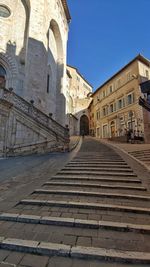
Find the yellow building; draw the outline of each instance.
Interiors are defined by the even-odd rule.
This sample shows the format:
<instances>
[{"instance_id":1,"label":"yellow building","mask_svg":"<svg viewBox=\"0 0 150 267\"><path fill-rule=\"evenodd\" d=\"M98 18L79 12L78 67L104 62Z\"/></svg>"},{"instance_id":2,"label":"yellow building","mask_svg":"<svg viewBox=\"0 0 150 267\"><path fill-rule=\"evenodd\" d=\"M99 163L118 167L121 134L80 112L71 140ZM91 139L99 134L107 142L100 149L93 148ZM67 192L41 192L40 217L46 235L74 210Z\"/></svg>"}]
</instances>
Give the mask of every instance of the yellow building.
<instances>
[{"instance_id":1,"label":"yellow building","mask_svg":"<svg viewBox=\"0 0 150 267\"><path fill-rule=\"evenodd\" d=\"M89 108L91 123L89 124L95 127L89 130L97 137L102 138L109 138L116 137L125 136L128 130L131 130L138 135L144 135L143 108L139 104L139 98L141 95L140 84L141 82L150 78L150 61L141 55L138 55L114 75L98 88L93 94L93 103Z\"/></svg>"}]
</instances>

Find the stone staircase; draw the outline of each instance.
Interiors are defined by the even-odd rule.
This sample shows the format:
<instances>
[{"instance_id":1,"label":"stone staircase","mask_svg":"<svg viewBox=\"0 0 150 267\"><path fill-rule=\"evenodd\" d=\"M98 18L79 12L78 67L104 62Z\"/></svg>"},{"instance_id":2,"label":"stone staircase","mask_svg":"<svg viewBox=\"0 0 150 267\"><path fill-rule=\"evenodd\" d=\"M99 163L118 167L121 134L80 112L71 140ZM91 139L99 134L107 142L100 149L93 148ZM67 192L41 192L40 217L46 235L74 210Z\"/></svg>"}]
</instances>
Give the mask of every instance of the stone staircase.
<instances>
[{"instance_id":1,"label":"stone staircase","mask_svg":"<svg viewBox=\"0 0 150 267\"><path fill-rule=\"evenodd\" d=\"M148 165L150 165L150 149L145 149L147 150L140 150L129 152L129 154L130 154L139 160L147 164Z\"/></svg>"},{"instance_id":2,"label":"stone staircase","mask_svg":"<svg viewBox=\"0 0 150 267\"><path fill-rule=\"evenodd\" d=\"M62 126L53 119L38 109L31 103L28 102L10 90L0 88L0 131L1 135L0 146L0 157L23 155L37 153L43 153L53 151L63 151L69 149L69 138L68 129Z\"/></svg>"},{"instance_id":3,"label":"stone staircase","mask_svg":"<svg viewBox=\"0 0 150 267\"><path fill-rule=\"evenodd\" d=\"M0 248L4 251L16 251L23 254L23 259L31 254L38 255L43 259L42 267L51 266L55 266L55 260L55 256L59 264L57 266L65 267L90 266L94 267L101 266L111 266L120 267L122 262L127 266L131 266L130 263L135 266L146 266L150 266L150 198L149 191L143 186L142 181L119 155L111 149L103 145L96 141L85 139L80 151L73 160L68 163L62 170L48 180L41 188L37 189L25 199L21 200L15 207L10 209L7 213L0 214ZM22 266L22 260L14 266ZM47 256L47 263L44 263L45 256ZM4 262L9 262L5 256ZM53 264L50 263L53 257Z\"/></svg>"}]
</instances>

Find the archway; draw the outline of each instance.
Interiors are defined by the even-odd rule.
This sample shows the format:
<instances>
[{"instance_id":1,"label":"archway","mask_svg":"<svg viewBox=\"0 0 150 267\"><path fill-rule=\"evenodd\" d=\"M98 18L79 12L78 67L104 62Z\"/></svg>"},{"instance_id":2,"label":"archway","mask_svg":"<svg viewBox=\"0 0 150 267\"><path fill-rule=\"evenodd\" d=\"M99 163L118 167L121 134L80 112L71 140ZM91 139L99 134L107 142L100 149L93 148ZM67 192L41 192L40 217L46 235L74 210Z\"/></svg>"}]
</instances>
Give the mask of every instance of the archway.
<instances>
[{"instance_id":1,"label":"archway","mask_svg":"<svg viewBox=\"0 0 150 267\"><path fill-rule=\"evenodd\" d=\"M87 116L86 115L82 115L80 119L80 135L84 135L82 134L86 135L89 135L89 120Z\"/></svg>"},{"instance_id":2,"label":"archway","mask_svg":"<svg viewBox=\"0 0 150 267\"><path fill-rule=\"evenodd\" d=\"M2 65L0 63L0 88L5 87L6 83L6 71Z\"/></svg>"},{"instance_id":3,"label":"archway","mask_svg":"<svg viewBox=\"0 0 150 267\"><path fill-rule=\"evenodd\" d=\"M47 34L48 40L48 65L51 69L51 78L49 86L52 88L51 93L51 98L53 102L52 104L50 98L49 99L49 105L53 106L53 109L54 117L58 122L63 124L63 119L65 112L65 102L62 90L63 84L64 71L64 67L63 44L61 34L59 27L59 26L56 21L52 19L48 30L48 36Z\"/></svg>"}]
</instances>

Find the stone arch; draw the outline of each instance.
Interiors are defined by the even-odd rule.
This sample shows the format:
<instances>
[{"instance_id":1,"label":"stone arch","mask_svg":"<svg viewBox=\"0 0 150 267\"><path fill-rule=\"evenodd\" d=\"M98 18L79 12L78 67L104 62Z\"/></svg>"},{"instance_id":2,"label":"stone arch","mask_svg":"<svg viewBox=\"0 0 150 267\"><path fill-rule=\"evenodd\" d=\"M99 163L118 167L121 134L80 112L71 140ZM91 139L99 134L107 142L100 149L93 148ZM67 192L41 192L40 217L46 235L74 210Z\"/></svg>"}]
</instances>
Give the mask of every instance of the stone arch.
<instances>
[{"instance_id":1,"label":"stone arch","mask_svg":"<svg viewBox=\"0 0 150 267\"><path fill-rule=\"evenodd\" d=\"M80 135L89 135L89 120L87 116L86 115L82 115L80 119Z\"/></svg>"},{"instance_id":2,"label":"stone arch","mask_svg":"<svg viewBox=\"0 0 150 267\"><path fill-rule=\"evenodd\" d=\"M62 40L61 33L59 27L59 26L55 20L53 18L50 23L50 27L49 27L52 31L54 35L56 43L57 51L57 61L59 64L63 63L63 49Z\"/></svg>"},{"instance_id":3,"label":"stone arch","mask_svg":"<svg viewBox=\"0 0 150 267\"><path fill-rule=\"evenodd\" d=\"M21 60L24 61L25 61L25 56L27 48L28 40L29 27L30 15L30 9L31 9L30 5L30 1L28 0L21 0L21 2L24 7L26 15L25 27L24 36L24 41L23 48L20 54Z\"/></svg>"},{"instance_id":4,"label":"stone arch","mask_svg":"<svg viewBox=\"0 0 150 267\"><path fill-rule=\"evenodd\" d=\"M61 117L65 111L65 105L64 100L62 96L62 86L63 82L62 82L64 75L64 58L63 43L61 34L59 26L57 22L53 19L50 22L47 36L48 38L48 65L50 65L52 70L52 76L53 76L51 80L53 81L52 88L53 92L52 93L54 99L55 107L55 119L57 119L57 121L61 122Z\"/></svg>"},{"instance_id":5,"label":"stone arch","mask_svg":"<svg viewBox=\"0 0 150 267\"><path fill-rule=\"evenodd\" d=\"M0 65L2 65L2 66L6 71L6 78L5 76L6 82L6 88L12 87L14 88L16 87L16 83L18 74L18 70L17 63L11 58L12 57L7 54L1 51L0 52Z\"/></svg>"}]
</instances>

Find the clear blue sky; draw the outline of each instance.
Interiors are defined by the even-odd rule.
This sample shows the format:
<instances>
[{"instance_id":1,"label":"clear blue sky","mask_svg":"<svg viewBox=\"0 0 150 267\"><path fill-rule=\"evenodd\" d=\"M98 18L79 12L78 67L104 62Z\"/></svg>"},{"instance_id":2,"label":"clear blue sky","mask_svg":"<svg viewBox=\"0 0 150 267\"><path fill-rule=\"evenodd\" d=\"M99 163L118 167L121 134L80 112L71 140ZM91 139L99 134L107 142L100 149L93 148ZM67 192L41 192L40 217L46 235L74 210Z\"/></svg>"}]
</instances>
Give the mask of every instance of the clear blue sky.
<instances>
[{"instance_id":1,"label":"clear blue sky","mask_svg":"<svg viewBox=\"0 0 150 267\"><path fill-rule=\"evenodd\" d=\"M72 19L70 25L68 48L68 64L75 66L86 79L93 85L94 89L98 88L101 84L137 55L140 53L150 59L150 0L68 0L68 3Z\"/></svg>"}]
</instances>

